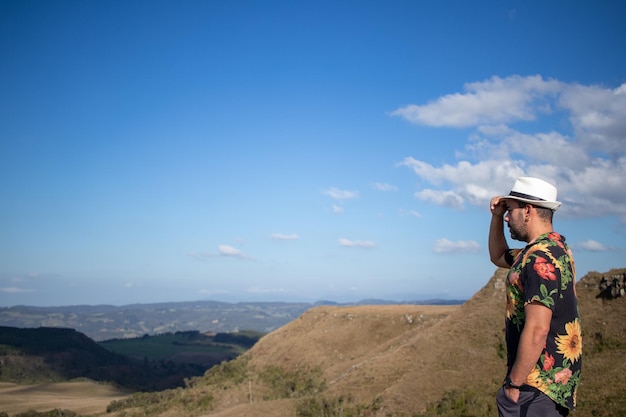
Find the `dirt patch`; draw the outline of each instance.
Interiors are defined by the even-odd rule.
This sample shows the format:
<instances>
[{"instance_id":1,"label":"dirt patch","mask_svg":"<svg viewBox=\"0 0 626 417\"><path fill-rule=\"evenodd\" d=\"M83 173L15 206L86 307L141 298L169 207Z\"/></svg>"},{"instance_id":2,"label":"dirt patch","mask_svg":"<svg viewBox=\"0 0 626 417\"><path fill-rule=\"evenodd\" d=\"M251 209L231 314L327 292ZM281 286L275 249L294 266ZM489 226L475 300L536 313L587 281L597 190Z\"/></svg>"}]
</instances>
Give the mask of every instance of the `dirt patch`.
<instances>
[{"instance_id":1,"label":"dirt patch","mask_svg":"<svg viewBox=\"0 0 626 417\"><path fill-rule=\"evenodd\" d=\"M69 382L31 385L20 385L9 383L0 383L0 410L11 415L31 410L38 411L45 411L53 409L64 409L71 410L80 414L97 414L106 412L106 408L112 401L121 399L130 396L129 392L122 391L110 385L97 383L90 381Z\"/></svg>"}]
</instances>

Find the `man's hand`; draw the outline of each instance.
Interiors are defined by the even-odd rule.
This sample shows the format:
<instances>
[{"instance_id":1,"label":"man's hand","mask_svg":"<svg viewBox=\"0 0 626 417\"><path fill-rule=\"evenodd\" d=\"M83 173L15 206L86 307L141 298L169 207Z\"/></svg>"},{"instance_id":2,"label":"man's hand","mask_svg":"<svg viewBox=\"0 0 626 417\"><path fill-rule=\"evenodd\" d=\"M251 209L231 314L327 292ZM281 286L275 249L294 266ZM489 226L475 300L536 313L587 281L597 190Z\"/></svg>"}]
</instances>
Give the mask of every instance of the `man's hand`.
<instances>
[{"instance_id":1,"label":"man's hand","mask_svg":"<svg viewBox=\"0 0 626 417\"><path fill-rule=\"evenodd\" d=\"M498 216L503 217L507 209L506 202L507 201L501 197L503 196L496 196L491 199L490 204L490 209L492 214Z\"/></svg>"},{"instance_id":2,"label":"man's hand","mask_svg":"<svg viewBox=\"0 0 626 417\"><path fill-rule=\"evenodd\" d=\"M513 402L517 403L519 399L520 393L519 389L513 388L506 386L504 387L505 395L508 396Z\"/></svg>"}]
</instances>

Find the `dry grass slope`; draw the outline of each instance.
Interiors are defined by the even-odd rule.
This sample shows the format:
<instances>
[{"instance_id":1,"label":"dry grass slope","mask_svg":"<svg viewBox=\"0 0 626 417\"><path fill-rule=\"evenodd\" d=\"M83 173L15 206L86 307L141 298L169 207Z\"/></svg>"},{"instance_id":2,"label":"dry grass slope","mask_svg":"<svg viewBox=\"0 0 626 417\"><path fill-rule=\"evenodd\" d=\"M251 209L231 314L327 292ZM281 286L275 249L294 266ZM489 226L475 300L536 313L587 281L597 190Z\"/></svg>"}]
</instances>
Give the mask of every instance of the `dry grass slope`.
<instances>
[{"instance_id":1,"label":"dry grass slope","mask_svg":"<svg viewBox=\"0 0 626 417\"><path fill-rule=\"evenodd\" d=\"M256 416L261 408L275 416L294 416L302 399L262 401L268 390L257 376L267 366L278 366L289 372L321 369L326 387L314 397L332 400L342 399L344 406L364 410L358 416L413 416L425 413L427 405L439 402L446 392L469 392L475 394L473 398L485 402L484 411L493 406L493 395L501 383L505 370L503 330L505 269L497 269L486 285L462 306L417 306L411 305L314 308L282 328L266 336L246 354L249 379L222 397L217 396L212 411L207 416ZM626 273L626 268L602 273L590 273L577 284L585 340L585 363L579 398L578 417L625 415L626 401L623 393L626 383L626 298L607 300L598 297L600 277ZM606 388L607 377L616 383Z\"/></svg>"},{"instance_id":2,"label":"dry grass slope","mask_svg":"<svg viewBox=\"0 0 626 417\"><path fill-rule=\"evenodd\" d=\"M575 417L626 417L626 298L608 299L598 297L600 278L616 275L625 276L626 268L621 268L602 273L593 272L588 274L578 283L577 287L583 332L583 372L578 396L579 404Z\"/></svg>"}]
</instances>

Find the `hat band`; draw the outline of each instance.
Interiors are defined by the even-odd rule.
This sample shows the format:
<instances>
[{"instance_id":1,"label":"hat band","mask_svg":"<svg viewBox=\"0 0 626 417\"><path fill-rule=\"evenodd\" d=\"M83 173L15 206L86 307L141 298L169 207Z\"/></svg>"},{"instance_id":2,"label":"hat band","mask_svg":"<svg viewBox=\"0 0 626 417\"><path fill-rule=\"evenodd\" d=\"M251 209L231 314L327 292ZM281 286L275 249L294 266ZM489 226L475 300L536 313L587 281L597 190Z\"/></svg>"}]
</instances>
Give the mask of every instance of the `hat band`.
<instances>
[{"instance_id":1,"label":"hat band","mask_svg":"<svg viewBox=\"0 0 626 417\"><path fill-rule=\"evenodd\" d=\"M538 199L538 197L526 194L513 191L511 191L509 195L510 196L522 198L530 200L539 201L547 201L539 197Z\"/></svg>"}]
</instances>

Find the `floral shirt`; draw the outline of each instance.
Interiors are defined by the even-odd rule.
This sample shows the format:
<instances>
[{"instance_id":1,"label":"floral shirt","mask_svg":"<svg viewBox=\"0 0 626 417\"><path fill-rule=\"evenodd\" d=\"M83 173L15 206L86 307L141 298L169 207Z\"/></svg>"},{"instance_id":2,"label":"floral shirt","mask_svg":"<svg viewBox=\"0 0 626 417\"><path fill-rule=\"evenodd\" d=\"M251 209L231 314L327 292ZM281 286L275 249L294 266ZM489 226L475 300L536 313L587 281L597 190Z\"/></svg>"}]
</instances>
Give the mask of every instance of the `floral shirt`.
<instances>
[{"instance_id":1,"label":"floral shirt","mask_svg":"<svg viewBox=\"0 0 626 417\"><path fill-rule=\"evenodd\" d=\"M582 355L582 339L575 285L575 269L573 257L564 237L557 233L552 232L542 235L527 245L523 250L513 249L506 254L506 260L512 266L507 276L506 335L508 363L509 372L516 358L521 334L525 321L525 305L534 302L539 302L552 310L550 329L544 348L534 368L527 378L526 385L534 387L543 392L558 404L573 410L576 404L576 393L581 373Z\"/></svg>"}]
</instances>

